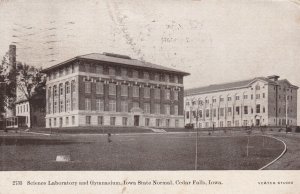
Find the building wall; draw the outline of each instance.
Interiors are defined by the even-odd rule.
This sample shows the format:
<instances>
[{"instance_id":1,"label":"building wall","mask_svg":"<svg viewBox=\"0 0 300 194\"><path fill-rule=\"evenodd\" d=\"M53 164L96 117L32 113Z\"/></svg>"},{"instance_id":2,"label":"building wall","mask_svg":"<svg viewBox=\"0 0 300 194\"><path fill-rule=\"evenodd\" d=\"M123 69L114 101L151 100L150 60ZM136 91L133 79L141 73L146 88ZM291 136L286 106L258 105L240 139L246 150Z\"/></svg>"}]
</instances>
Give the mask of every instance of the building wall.
<instances>
[{"instance_id":1,"label":"building wall","mask_svg":"<svg viewBox=\"0 0 300 194\"><path fill-rule=\"evenodd\" d=\"M124 126L123 118L127 118L127 126L134 126L134 115L139 116L139 126L145 126L145 118L149 118L149 127L184 127L183 114L183 84L182 75L178 75L173 73L162 73L151 70L135 69L124 66L121 67L111 64L90 62L88 61L80 61L65 66L48 74L47 91L47 106L46 127L88 126L111 125L111 117L116 117L115 126ZM97 110L96 98L104 101L104 110ZM96 83L103 83L103 94L96 94ZM121 96L121 88L122 84L128 86L128 96ZM109 84L115 84L116 88L116 95L109 95ZM122 100L128 102L128 111L124 112L121 111L121 104ZM116 111L109 110L109 103L112 99L116 101ZM150 114L144 112L144 103L150 103ZM150 88L150 98L144 96L144 87ZM67 83L75 83L75 88L67 92ZM133 88L138 86L139 90L138 98L133 96ZM154 89L160 89L160 98L156 99ZM170 90L170 99L165 99L165 89ZM160 114L155 113L155 104L160 104ZM165 113L165 105L170 105L170 114ZM98 124L98 116L103 116L103 123ZM91 88L90 92L86 92L86 84L90 84ZM87 108L86 99L90 99L91 106ZM149 79L144 76L144 72L149 72ZM178 99L173 99L176 91L178 94ZM54 95L54 87L57 87L57 95ZM72 106L68 108L67 103L68 99ZM96 69L97 65L102 67L101 71ZM133 105L138 103L139 107L134 109ZM178 108L178 112L174 110L175 104ZM113 67L115 73L111 74L110 72ZM169 79L165 78L165 74L168 74ZM159 80L154 78L159 74ZM126 70L126 75L121 73ZM60 85L63 85L60 93ZM174 77L177 76L177 82ZM62 103L62 108L59 107ZM160 118L160 121L155 121Z\"/></svg>"},{"instance_id":2,"label":"building wall","mask_svg":"<svg viewBox=\"0 0 300 194\"><path fill-rule=\"evenodd\" d=\"M32 112L32 116L33 120L32 125L35 127L44 127L45 125L45 113L42 107L32 106L34 107ZM16 104L16 116L25 116L26 118L26 123L29 128L30 126L30 107L28 101L27 101L20 103Z\"/></svg>"},{"instance_id":3,"label":"building wall","mask_svg":"<svg viewBox=\"0 0 300 194\"><path fill-rule=\"evenodd\" d=\"M285 118L285 113L281 112L276 113L277 109L285 107L285 102L282 98L278 100L279 95L283 95L283 93L276 93L276 86L265 81L258 79L250 84L249 86L227 90L226 89L217 91L186 96L184 100L185 110L185 124L192 123L196 127L202 128L215 126L216 127L224 127L260 125L283 125L281 120ZM291 94L293 100L289 100L288 106L289 110L288 117L289 125L296 125L297 111L295 107L297 107L297 89L294 89ZM205 116L206 111L208 111L208 117ZM259 105L259 111L257 111L257 105ZM222 109L224 109L224 113L222 117ZM202 111L202 117L200 117L200 111ZM245 107L249 110L245 112ZM285 85L286 88L291 86ZM278 101L278 105L276 105L276 101ZM237 110L237 109L239 109L239 114ZM214 111L216 112L214 116Z\"/></svg>"}]
</instances>

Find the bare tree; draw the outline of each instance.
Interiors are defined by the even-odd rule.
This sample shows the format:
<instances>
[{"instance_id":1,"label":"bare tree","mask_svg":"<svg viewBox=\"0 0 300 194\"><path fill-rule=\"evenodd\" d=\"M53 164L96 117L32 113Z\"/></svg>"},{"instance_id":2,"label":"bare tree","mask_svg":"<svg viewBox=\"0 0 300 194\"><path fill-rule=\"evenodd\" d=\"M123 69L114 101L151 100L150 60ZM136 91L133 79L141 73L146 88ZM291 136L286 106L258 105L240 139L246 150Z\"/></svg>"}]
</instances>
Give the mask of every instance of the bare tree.
<instances>
[{"instance_id":1,"label":"bare tree","mask_svg":"<svg viewBox=\"0 0 300 194\"><path fill-rule=\"evenodd\" d=\"M45 88L46 78L45 74L41 74L41 68L39 69L24 63L18 63L17 66L17 89L25 100L27 100L29 104L30 126L31 128L32 126L33 116L33 112L34 104L39 104L39 103L35 101L36 97L45 95Z\"/></svg>"}]
</instances>

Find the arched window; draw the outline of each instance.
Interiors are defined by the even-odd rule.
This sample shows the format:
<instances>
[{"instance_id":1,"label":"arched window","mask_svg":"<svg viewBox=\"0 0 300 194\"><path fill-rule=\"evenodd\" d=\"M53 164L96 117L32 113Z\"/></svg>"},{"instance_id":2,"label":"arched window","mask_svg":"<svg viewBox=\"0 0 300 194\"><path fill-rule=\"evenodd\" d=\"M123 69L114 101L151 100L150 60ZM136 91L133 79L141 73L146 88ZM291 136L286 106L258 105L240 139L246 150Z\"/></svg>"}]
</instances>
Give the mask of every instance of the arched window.
<instances>
[{"instance_id":1,"label":"arched window","mask_svg":"<svg viewBox=\"0 0 300 194\"><path fill-rule=\"evenodd\" d=\"M57 96L58 95L57 86L58 85L54 85L53 88L53 92L54 96Z\"/></svg>"},{"instance_id":2,"label":"arched window","mask_svg":"<svg viewBox=\"0 0 300 194\"><path fill-rule=\"evenodd\" d=\"M61 84L63 83L59 84L59 95L63 95L63 84Z\"/></svg>"},{"instance_id":3,"label":"arched window","mask_svg":"<svg viewBox=\"0 0 300 194\"><path fill-rule=\"evenodd\" d=\"M70 83L68 82L65 83L65 88L66 94L69 94L70 92Z\"/></svg>"},{"instance_id":4,"label":"arched window","mask_svg":"<svg viewBox=\"0 0 300 194\"><path fill-rule=\"evenodd\" d=\"M75 91L75 83L74 79L71 83L71 92L74 93Z\"/></svg>"}]
</instances>

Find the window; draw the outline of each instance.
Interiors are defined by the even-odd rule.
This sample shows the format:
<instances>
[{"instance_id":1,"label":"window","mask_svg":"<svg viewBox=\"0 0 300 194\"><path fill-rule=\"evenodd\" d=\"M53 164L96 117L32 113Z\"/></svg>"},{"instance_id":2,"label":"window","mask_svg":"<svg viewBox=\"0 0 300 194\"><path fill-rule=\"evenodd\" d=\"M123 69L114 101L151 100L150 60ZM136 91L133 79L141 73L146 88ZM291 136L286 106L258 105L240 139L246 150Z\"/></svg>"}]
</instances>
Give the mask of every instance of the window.
<instances>
[{"instance_id":1,"label":"window","mask_svg":"<svg viewBox=\"0 0 300 194\"><path fill-rule=\"evenodd\" d=\"M128 86L126 85L121 85L121 96L123 96L127 97L128 95Z\"/></svg>"},{"instance_id":2,"label":"window","mask_svg":"<svg viewBox=\"0 0 300 194\"><path fill-rule=\"evenodd\" d=\"M186 118L189 119L189 111L187 111L186 114Z\"/></svg>"},{"instance_id":3,"label":"window","mask_svg":"<svg viewBox=\"0 0 300 194\"><path fill-rule=\"evenodd\" d=\"M176 90L173 91L174 99L174 100L178 100L179 95L178 97L178 91Z\"/></svg>"},{"instance_id":4,"label":"window","mask_svg":"<svg viewBox=\"0 0 300 194\"><path fill-rule=\"evenodd\" d=\"M263 113L265 113L265 107L263 107Z\"/></svg>"},{"instance_id":5,"label":"window","mask_svg":"<svg viewBox=\"0 0 300 194\"><path fill-rule=\"evenodd\" d=\"M87 82L89 81L85 82L85 93L91 93L91 82Z\"/></svg>"},{"instance_id":6,"label":"window","mask_svg":"<svg viewBox=\"0 0 300 194\"><path fill-rule=\"evenodd\" d=\"M72 69L72 73L76 72L75 71L75 67L74 64L72 64L71 69Z\"/></svg>"},{"instance_id":7,"label":"window","mask_svg":"<svg viewBox=\"0 0 300 194\"><path fill-rule=\"evenodd\" d=\"M75 116L72 116L72 125L75 125Z\"/></svg>"},{"instance_id":8,"label":"window","mask_svg":"<svg viewBox=\"0 0 300 194\"><path fill-rule=\"evenodd\" d=\"M263 93L263 98L265 98L265 93Z\"/></svg>"},{"instance_id":9,"label":"window","mask_svg":"<svg viewBox=\"0 0 300 194\"><path fill-rule=\"evenodd\" d=\"M63 95L63 84L59 84L59 95Z\"/></svg>"},{"instance_id":10,"label":"window","mask_svg":"<svg viewBox=\"0 0 300 194\"><path fill-rule=\"evenodd\" d=\"M238 100L240 99L239 96L235 96L235 99Z\"/></svg>"},{"instance_id":11,"label":"window","mask_svg":"<svg viewBox=\"0 0 300 194\"><path fill-rule=\"evenodd\" d=\"M127 124L128 118L126 117L122 117L122 124L123 126L127 126Z\"/></svg>"},{"instance_id":12,"label":"window","mask_svg":"<svg viewBox=\"0 0 300 194\"><path fill-rule=\"evenodd\" d=\"M251 94L251 99L253 99L253 94Z\"/></svg>"},{"instance_id":13,"label":"window","mask_svg":"<svg viewBox=\"0 0 300 194\"><path fill-rule=\"evenodd\" d=\"M115 74L115 68L111 67L109 67L109 75L114 76Z\"/></svg>"},{"instance_id":14,"label":"window","mask_svg":"<svg viewBox=\"0 0 300 194\"><path fill-rule=\"evenodd\" d=\"M123 77L127 77L127 69L123 68L121 70L121 76Z\"/></svg>"},{"instance_id":15,"label":"window","mask_svg":"<svg viewBox=\"0 0 300 194\"><path fill-rule=\"evenodd\" d=\"M224 123L223 125L223 121L220 121L220 125L219 123L220 127L223 127Z\"/></svg>"},{"instance_id":16,"label":"window","mask_svg":"<svg viewBox=\"0 0 300 194\"><path fill-rule=\"evenodd\" d=\"M116 84L112 83L110 83L109 86L109 95L116 95Z\"/></svg>"},{"instance_id":17,"label":"window","mask_svg":"<svg viewBox=\"0 0 300 194\"><path fill-rule=\"evenodd\" d=\"M69 124L69 117L66 117L65 122L66 126L70 125Z\"/></svg>"},{"instance_id":18,"label":"window","mask_svg":"<svg viewBox=\"0 0 300 194\"><path fill-rule=\"evenodd\" d=\"M160 79L160 75L157 73L155 73L154 78L155 81L159 81Z\"/></svg>"},{"instance_id":19,"label":"window","mask_svg":"<svg viewBox=\"0 0 300 194\"><path fill-rule=\"evenodd\" d=\"M71 109L70 104L70 100L68 99L66 99L66 110L68 113Z\"/></svg>"},{"instance_id":20,"label":"window","mask_svg":"<svg viewBox=\"0 0 300 194\"><path fill-rule=\"evenodd\" d=\"M201 118L203 117L203 113L202 110L198 110L198 117ZM178 106L177 107L178 109Z\"/></svg>"},{"instance_id":21,"label":"window","mask_svg":"<svg viewBox=\"0 0 300 194\"><path fill-rule=\"evenodd\" d=\"M103 94L104 92L104 86L102 82L96 82L96 94Z\"/></svg>"},{"instance_id":22,"label":"window","mask_svg":"<svg viewBox=\"0 0 300 194\"><path fill-rule=\"evenodd\" d=\"M227 127L231 127L231 121L227 121Z\"/></svg>"},{"instance_id":23,"label":"window","mask_svg":"<svg viewBox=\"0 0 300 194\"><path fill-rule=\"evenodd\" d=\"M121 112L128 112L128 102L126 101L121 101Z\"/></svg>"},{"instance_id":24,"label":"window","mask_svg":"<svg viewBox=\"0 0 300 194\"><path fill-rule=\"evenodd\" d=\"M166 127L169 127L170 125L170 119L166 119Z\"/></svg>"},{"instance_id":25,"label":"window","mask_svg":"<svg viewBox=\"0 0 300 194\"><path fill-rule=\"evenodd\" d=\"M51 96L51 92L52 88L50 86L48 89L48 98L49 98L53 97Z\"/></svg>"},{"instance_id":26,"label":"window","mask_svg":"<svg viewBox=\"0 0 300 194\"><path fill-rule=\"evenodd\" d=\"M71 92L74 93L75 91L75 81L72 81L71 84Z\"/></svg>"},{"instance_id":27,"label":"window","mask_svg":"<svg viewBox=\"0 0 300 194\"><path fill-rule=\"evenodd\" d=\"M145 118L145 126L150 126L150 118Z\"/></svg>"},{"instance_id":28,"label":"window","mask_svg":"<svg viewBox=\"0 0 300 194\"><path fill-rule=\"evenodd\" d=\"M51 128L52 127L51 118L49 118L49 127Z\"/></svg>"},{"instance_id":29,"label":"window","mask_svg":"<svg viewBox=\"0 0 300 194\"><path fill-rule=\"evenodd\" d=\"M85 98L85 110L91 110L91 99L89 98Z\"/></svg>"},{"instance_id":30,"label":"window","mask_svg":"<svg viewBox=\"0 0 300 194\"><path fill-rule=\"evenodd\" d=\"M256 99L260 99L260 94L256 94Z\"/></svg>"},{"instance_id":31,"label":"window","mask_svg":"<svg viewBox=\"0 0 300 194\"><path fill-rule=\"evenodd\" d=\"M154 98L156 99L160 99L160 89L159 88L155 88L154 91Z\"/></svg>"},{"instance_id":32,"label":"window","mask_svg":"<svg viewBox=\"0 0 300 194\"><path fill-rule=\"evenodd\" d=\"M150 98L150 88L148 87L144 87L144 98Z\"/></svg>"},{"instance_id":33,"label":"window","mask_svg":"<svg viewBox=\"0 0 300 194\"><path fill-rule=\"evenodd\" d=\"M144 79L149 80L150 78L149 73L148 72L144 72Z\"/></svg>"},{"instance_id":34,"label":"window","mask_svg":"<svg viewBox=\"0 0 300 194\"><path fill-rule=\"evenodd\" d=\"M209 117L210 113L209 115L209 109L206 109L205 111L206 117Z\"/></svg>"},{"instance_id":35,"label":"window","mask_svg":"<svg viewBox=\"0 0 300 194\"><path fill-rule=\"evenodd\" d=\"M144 103L144 113L149 114L150 112L150 103Z\"/></svg>"},{"instance_id":36,"label":"window","mask_svg":"<svg viewBox=\"0 0 300 194\"><path fill-rule=\"evenodd\" d=\"M103 74L103 66L99 65L97 65L96 68L96 73L99 74Z\"/></svg>"},{"instance_id":37,"label":"window","mask_svg":"<svg viewBox=\"0 0 300 194\"><path fill-rule=\"evenodd\" d=\"M70 92L70 84L71 83L67 82L65 84L66 89L64 90L66 90L66 94L69 94Z\"/></svg>"},{"instance_id":38,"label":"window","mask_svg":"<svg viewBox=\"0 0 300 194\"><path fill-rule=\"evenodd\" d=\"M248 95L244 95L244 99L248 99Z\"/></svg>"},{"instance_id":39,"label":"window","mask_svg":"<svg viewBox=\"0 0 300 194\"><path fill-rule=\"evenodd\" d=\"M228 107L227 110L227 115L230 116L232 115L232 107Z\"/></svg>"},{"instance_id":40,"label":"window","mask_svg":"<svg viewBox=\"0 0 300 194\"><path fill-rule=\"evenodd\" d=\"M137 102L133 102L133 108L139 108L139 103Z\"/></svg>"},{"instance_id":41,"label":"window","mask_svg":"<svg viewBox=\"0 0 300 194\"><path fill-rule=\"evenodd\" d=\"M205 103L208 104L209 102L209 100L207 99L205 99Z\"/></svg>"},{"instance_id":42,"label":"window","mask_svg":"<svg viewBox=\"0 0 300 194\"><path fill-rule=\"evenodd\" d=\"M178 76L174 75L174 83L178 83Z\"/></svg>"},{"instance_id":43,"label":"window","mask_svg":"<svg viewBox=\"0 0 300 194\"><path fill-rule=\"evenodd\" d=\"M260 86L258 84L255 88L256 90L260 90Z\"/></svg>"},{"instance_id":44,"label":"window","mask_svg":"<svg viewBox=\"0 0 300 194\"><path fill-rule=\"evenodd\" d=\"M63 69L60 69L59 72L59 77L62 77L64 73Z\"/></svg>"},{"instance_id":45,"label":"window","mask_svg":"<svg viewBox=\"0 0 300 194\"><path fill-rule=\"evenodd\" d=\"M109 100L109 111L111 111L115 112L116 110L116 101L114 100Z\"/></svg>"},{"instance_id":46,"label":"window","mask_svg":"<svg viewBox=\"0 0 300 194\"><path fill-rule=\"evenodd\" d=\"M171 90L167 89L165 91L165 100L170 100L170 91Z\"/></svg>"},{"instance_id":47,"label":"window","mask_svg":"<svg viewBox=\"0 0 300 194\"><path fill-rule=\"evenodd\" d=\"M62 100L60 100L60 105L59 112L64 112L64 101Z\"/></svg>"},{"instance_id":48,"label":"window","mask_svg":"<svg viewBox=\"0 0 300 194\"><path fill-rule=\"evenodd\" d=\"M165 77L165 82L170 82L170 78L168 74L166 74Z\"/></svg>"},{"instance_id":49,"label":"window","mask_svg":"<svg viewBox=\"0 0 300 194\"><path fill-rule=\"evenodd\" d=\"M165 113L166 115L170 115L170 105L165 105Z\"/></svg>"},{"instance_id":50,"label":"window","mask_svg":"<svg viewBox=\"0 0 300 194\"><path fill-rule=\"evenodd\" d=\"M214 97L212 100L213 103L216 103L216 99Z\"/></svg>"},{"instance_id":51,"label":"window","mask_svg":"<svg viewBox=\"0 0 300 194\"><path fill-rule=\"evenodd\" d=\"M160 114L160 104L155 104L155 114Z\"/></svg>"},{"instance_id":52,"label":"window","mask_svg":"<svg viewBox=\"0 0 300 194\"><path fill-rule=\"evenodd\" d=\"M222 118L224 115L224 108L220 108L220 113L219 113Z\"/></svg>"},{"instance_id":53,"label":"window","mask_svg":"<svg viewBox=\"0 0 300 194\"><path fill-rule=\"evenodd\" d=\"M103 125L103 116L98 116L97 119L98 121L98 125Z\"/></svg>"},{"instance_id":54,"label":"window","mask_svg":"<svg viewBox=\"0 0 300 194\"><path fill-rule=\"evenodd\" d=\"M256 113L260 113L260 104L257 104L256 107Z\"/></svg>"},{"instance_id":55,"label":"window","mask_svg":"<svg viewBox=\"0 0 300 194\"><path fill-rule=\"evenodd\" d=\"M110 125L114 126L116 121L116 117L110 117Z\"/></svg>"},{"instance_id":56,"label":"window","mask_svg":"<svg viewBox=\"0 0 300 194\"><path fill-rule=\"evenodd\" d=\"M56 122L56 118L54 118L54 125L55 127L57 123Z\"/></svg>"},{"instance_id":57,"label":"window","mask_svg":"<svg viewBox=\"0 0 300 194\"><path fill-rule=\"evenodd\" d=\"M57 108L58 104L57 106L57 101L54 101L54 105L53 110L54 108L53 112L56 113L57 113L58 106ZM21 110L21 112L22 112L22 111Z\"/></svg>"},{"instance_id":58,"label":"window","mask_svg":"<svg viewBox=\"0 0 300 194\"><path fill-rule=\"evenodd\" d=\"M89 125L91 124L91 116L86 116L86 124Z\"/></svg>"},{"instance_id":59,"label":"window","mask_svg":"<svg viewBox=\"0 0 300 194\"><path fill-rule=\"evenodd\" d=\"M178 105L174 105L174 115L178 115Z\"/></svg>"},{"instance_id":60,"label":"window","mask_svg":"<svg viewBox=\"0 0 300 194\"><path fill-rule=\"evenodd\" d=\"M140 87L136 86L131 87L133 88L133 97L139 97L139 88Z\"/></svg>"},{"instance_id":61,"label":"window","mask_svg":"<svg viewBox=\"0 0 300 194\"><path fill-rule=\"evenodd\" d=\"M227 97L227 101L231 101L231 97Z\"/></svg>"},{"instance_id":62,"label":"window","mask_svg":"<svg viewBox=\"0 0 300 194\"><path fill-rule=\"evenodd\" d=\"M224 102L224 98L222 97L220 97L220 102Z\"/></svg>"},{"instance_id":63,"label":"window","mask_svg":"<svg viewBox=\"0 0 300 194\"><path fill-rule=\"evenodd\" d=\"M239 120L237 120L236 119L235 124L236 127L239 126Z\"/></svg>"},{"instance_id":64,"label":"window","mask_svg":"<svg viewBox=\"0 0 300 194\"><path fill-rule=\"evenodd\" d=\"M138 71L137 70L133 70L132 73L132 77L134 78L138 78Z\"/></svg>"},{"instance_id":65,"label":"window","mask_svg":"<svg viewBox=\"0 0 300 194\"><path fill-rule=\"evenodd\" d=\"M243 120L243 126L248 126L248 120Z\"/></svg>"},{"instance_id":66,"label":"window","mask_svg":"<svg viewBox=\"0 0 300 194\"><path fill-rule=\"evenodd\" d=\"M96 99L96 110L99 111L104 111L104 100L100 99Z\"/></svg>"},{"instance_id":67,"label":"window","mask_svg":"<svg viewBox=\"0 0 300 194\"><path fill-rule=\"evenodd\" d=\"M85 69L85 72L90 72L90 64L85 63L84 65Z\"/></svg>"},{"instance_id":68,"label":"window","mask_svg":"<svg viewBox=\"0 0 300 194\"><path fill-rule=\"evenodd\" d=\"M238 107L240 106L236 107L236 112L238 116L240 113L240 107Z\"/></svg>"},{"instance_id":69,"label":"window","mask_svg":"<svg viewBox=\"0 0 300 194\"><path fill-rule=\"evenodd\" d=\"M248 114L248 106L244 106L244 114Z\"/></svg>"},{"instance_id":70,"label":"window","mask_svg":"<svg viewBox=\"0 0 300 194\"><path fill-rule=\"evenodd\" d=\"M159 127L160 125L160 119L156 119L156 127Z\"/></svg>"},{"instance_id":71,"label":"window","mask_svg":"<svg viewBox=\"0 0 300 194\"><path fill-rule=\"evenodd\" d=\"M213 117L216 117L216 109L213 109Z\"/></svg>"}]
</instances>

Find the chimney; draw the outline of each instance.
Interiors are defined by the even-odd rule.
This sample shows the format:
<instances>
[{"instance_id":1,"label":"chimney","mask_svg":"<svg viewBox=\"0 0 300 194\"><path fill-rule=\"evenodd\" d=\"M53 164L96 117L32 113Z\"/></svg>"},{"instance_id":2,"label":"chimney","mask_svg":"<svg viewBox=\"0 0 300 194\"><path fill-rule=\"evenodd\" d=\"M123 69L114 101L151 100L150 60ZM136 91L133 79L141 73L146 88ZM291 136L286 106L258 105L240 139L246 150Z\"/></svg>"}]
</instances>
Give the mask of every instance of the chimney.
<instances>
[{"instance_id":1,"label":"chimney","mask_svg":"<svg viewBox=\"0 0 300 194\"><path fill-rule=\"evenodd\" d=\"M16 45L9 45L9 63L11 66L11 67L15 69L16 67Z\"/></svg>"},{"instance_id":2,"label":"chimney","mask_svg":"<svg viewBox=\"0 0 300 194\"><path fill-rule=\"evenodd\" d=\"M281 76L276 75L273 75L266 77L270 80L274 81L278 81L278 78Z\"/></svg>"}]
</instances>

